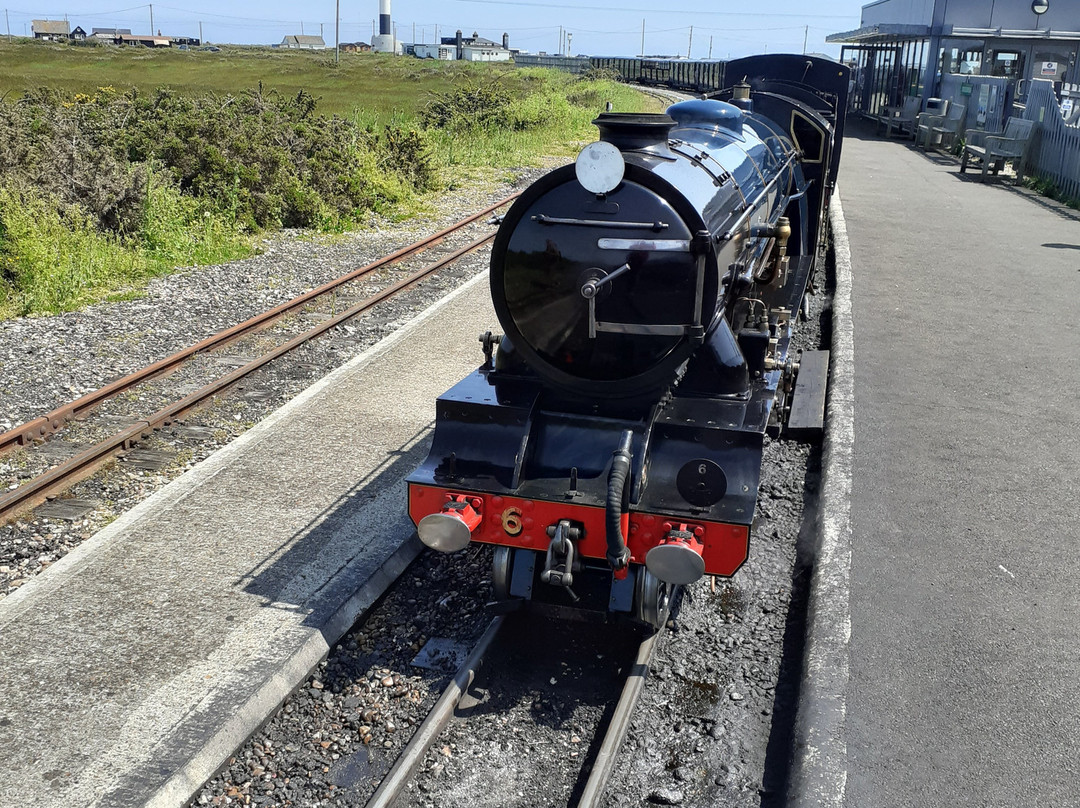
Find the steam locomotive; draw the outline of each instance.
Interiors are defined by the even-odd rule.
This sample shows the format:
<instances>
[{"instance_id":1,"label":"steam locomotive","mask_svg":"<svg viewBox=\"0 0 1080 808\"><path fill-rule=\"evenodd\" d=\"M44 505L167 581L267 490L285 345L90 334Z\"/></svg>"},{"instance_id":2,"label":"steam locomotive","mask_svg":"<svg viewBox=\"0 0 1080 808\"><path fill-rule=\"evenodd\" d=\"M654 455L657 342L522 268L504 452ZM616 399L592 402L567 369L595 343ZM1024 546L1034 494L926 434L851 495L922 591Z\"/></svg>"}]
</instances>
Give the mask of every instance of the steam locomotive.
<instances>
[{"instance_id":1,"label":"steam locomotive","mask_svg":"<svg viewBox=\"0 0 1080 808\"><path fill-rule=\"evenodd\" d=\"M496 601L578 615L625 616L648 626L663 625L674 589L706 575L732 576L746 560L759 483L764 434L781 426L798 367L789 349L792 327L827 235L826 211L838 170L848 79L846 67L825 58L771 54L729 62L726 73L741 81L708 97L675 103L663 114L603 113L595 120L601 139L583 148L575 163L552 171L525 190L503 219L492 249L489 286L503 335L482 334L484 364L438 399L434 437L428 458L408 479L409 512L426 546L451 553L475 541L495 545L493 584Z\"/></svg>"}]
</instances>

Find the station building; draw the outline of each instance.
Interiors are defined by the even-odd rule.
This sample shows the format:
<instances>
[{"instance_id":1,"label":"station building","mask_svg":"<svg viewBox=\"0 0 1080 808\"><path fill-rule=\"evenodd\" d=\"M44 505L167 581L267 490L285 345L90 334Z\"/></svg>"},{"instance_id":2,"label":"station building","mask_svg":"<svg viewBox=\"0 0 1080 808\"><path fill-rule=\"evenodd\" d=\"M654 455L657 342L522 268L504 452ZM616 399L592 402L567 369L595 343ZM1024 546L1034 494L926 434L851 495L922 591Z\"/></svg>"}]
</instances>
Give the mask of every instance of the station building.
<instances>
[{"instance_id":1,"label":"station building","mask_svg":"<svg viewBox=\"0 0 1080 808\"><path fill-rule=\"evenodd\" d=\"M1022 111L1034 78L1050 80L1064 111L1080 106L1080 0L877 0L862 7L860 28L826 37L828 42L841 44L841 61L852 67L851 109L871 115L883 115L886 107L901 106L906 98L920 98L924 107L928 98L950 97L969 101L981 127L998 128L1002 119Z\"/></svg>"}]
</instances>

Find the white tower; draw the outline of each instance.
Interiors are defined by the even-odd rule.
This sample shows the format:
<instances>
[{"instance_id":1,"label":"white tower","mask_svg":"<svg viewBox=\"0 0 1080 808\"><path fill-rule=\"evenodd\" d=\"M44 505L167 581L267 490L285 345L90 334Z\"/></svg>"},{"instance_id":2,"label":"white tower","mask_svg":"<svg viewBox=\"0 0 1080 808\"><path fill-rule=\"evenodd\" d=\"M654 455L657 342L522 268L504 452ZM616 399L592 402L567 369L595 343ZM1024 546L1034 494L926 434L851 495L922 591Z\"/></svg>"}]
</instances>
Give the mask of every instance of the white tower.
<instances>
[{"instance_id":1,"label":"white tower","mask_svg":"<svg viewBox=\"0 0 1080 808\"><path fill-rule=\"evenodd\" d=\"M379 34L373 37L372 43L372 49L377 52L399 53L399 44L395 40L392 32L391 15L391 5L390 0L379 0Z\"/></svg>"}]
</instances>

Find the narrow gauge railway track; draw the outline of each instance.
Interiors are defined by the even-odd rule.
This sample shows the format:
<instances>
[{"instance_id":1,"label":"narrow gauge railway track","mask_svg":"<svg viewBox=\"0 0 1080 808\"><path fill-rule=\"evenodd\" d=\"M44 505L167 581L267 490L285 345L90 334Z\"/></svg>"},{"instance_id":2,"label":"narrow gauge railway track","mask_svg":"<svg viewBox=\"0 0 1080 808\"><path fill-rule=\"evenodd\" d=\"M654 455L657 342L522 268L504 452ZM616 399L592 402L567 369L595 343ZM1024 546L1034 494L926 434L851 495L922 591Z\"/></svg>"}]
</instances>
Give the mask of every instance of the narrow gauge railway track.
<instances>
[{"instance_id":1,"label":"narrow gauge railway track","mask_svg":"<svg viewBox=\"0 0 1080 808\"><path fill-rule=\"evenodd\" d=\"M400 756L366 804L366 808L390 808L397 804L430 751L456 715L456 711L479 672L489 654L493 652L506 618L499 616L494 618L468 657L403 750ZM603 734L598 733L592 744L592 754L580 756L584 764L570 803L578 808L593 808L602 804L605 791L617 764L619 751L627 735L632 715L642 692L662 631L657 631L644 638L631 659L624 660L622 668L624 681L617 702L602 721ZM560 801L551 794L552 805ZM458 717L459 722L469 720Z\"/></svg>"},{"instance_id":2,"label":"narrow gauge railway track","mask_svg":"<svg viewBox=\"0 0 1080 808\"><path fill-rule=\"evenodd\" d=\"M411 287L468 254L489 244L495 236L493 231L429 263L306 330L292 336L261 355L147 415L137 417L126 426L0 496L0 524L41 503L45 499L93 473L102 463L124 450L268 364ZM263 332L289 315L348 289L349 285L375 278L380 271L418 257L514 200L515 193L422 240L348 273L245 321L149 365L38 418L0 434L0 455L21 448L31 452L65 428L70 421L83 419L106 402L154 379L173 373L197 356L235 346L241 339Z\"/></svg>"}]
</instances>

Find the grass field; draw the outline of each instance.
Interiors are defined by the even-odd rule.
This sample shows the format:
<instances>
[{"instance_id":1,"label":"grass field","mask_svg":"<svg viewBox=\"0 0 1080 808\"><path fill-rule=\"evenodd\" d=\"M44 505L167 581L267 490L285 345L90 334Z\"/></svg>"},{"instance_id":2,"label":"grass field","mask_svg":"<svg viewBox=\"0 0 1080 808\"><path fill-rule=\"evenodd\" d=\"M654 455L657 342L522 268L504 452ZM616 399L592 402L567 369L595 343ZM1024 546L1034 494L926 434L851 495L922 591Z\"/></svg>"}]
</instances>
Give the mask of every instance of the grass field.
<instances>
[{"instance_id":1,"label":"grass field","mask_svg":"<svg viewBox=\"0 0 1080 808\"><path fill-rule=\"evenodd\" d=\"M223 46L220 53L106 46L76 46L16 39L10 44L0 37L0 94L20 94L28 88L46 86L70 92L92 93L97 87L111 86L122 92L134 87L146 92L165 85L184 93L211 92L226 94L263 85L264 90L293 95L302 89L319 99L319 111L324 114L348 115L358 108L382 121L397 114L411 119L434 92L440 92L457 83L497 80L511 91L520 90L523 79L512 65L425 60L374 53L341 53L339 65L334 65L334 51L294 51L257 47Z\"/></svg>"}]
</instances>

